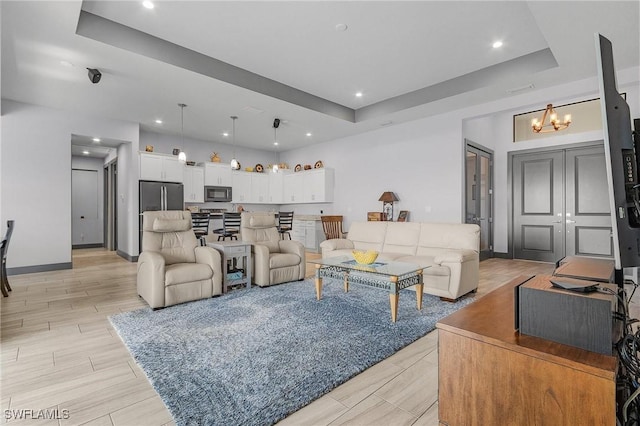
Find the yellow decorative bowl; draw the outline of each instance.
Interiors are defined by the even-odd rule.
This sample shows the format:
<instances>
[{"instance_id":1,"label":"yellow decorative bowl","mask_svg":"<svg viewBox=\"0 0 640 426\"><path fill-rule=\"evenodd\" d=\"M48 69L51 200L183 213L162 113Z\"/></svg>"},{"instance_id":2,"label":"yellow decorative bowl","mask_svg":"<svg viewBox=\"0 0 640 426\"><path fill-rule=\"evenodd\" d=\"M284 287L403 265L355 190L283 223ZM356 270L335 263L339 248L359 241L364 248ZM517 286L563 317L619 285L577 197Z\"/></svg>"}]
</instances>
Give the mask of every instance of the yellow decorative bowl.
<instances>
[{"instance_id":1,"label":"yellow decorative bowl","mask_svg":"<svg viewBox=\"0 0 640 426\"><path fill-rule=\"evenodd\" d=\"M362 251L358 250L353 250L352 252L353 256L357 263L362 264L370 264L374 263L379 253L373 250Z\"/></svg>"}]
</instances>

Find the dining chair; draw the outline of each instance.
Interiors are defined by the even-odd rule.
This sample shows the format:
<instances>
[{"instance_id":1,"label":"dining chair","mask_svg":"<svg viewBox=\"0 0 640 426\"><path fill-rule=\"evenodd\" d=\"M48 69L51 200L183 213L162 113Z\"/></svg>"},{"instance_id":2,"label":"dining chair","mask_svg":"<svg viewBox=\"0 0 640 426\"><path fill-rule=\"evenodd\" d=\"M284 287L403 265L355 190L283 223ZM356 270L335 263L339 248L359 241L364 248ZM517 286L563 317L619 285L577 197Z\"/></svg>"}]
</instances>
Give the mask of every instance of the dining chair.
<instances>
[{"instance_id":1,"label":"dining chair","mask_svg":"<svg viewBox=\"0 0 640 426\"><path fill-rule=\"evenodd\" d=\"M279 212L278 217L278 224L277 229L280 235L280 238L283 239L285 234L290 238L287 239L291 240L291 236L290 231L292 230L293 218L294 212Z\"/></svg>"},{"instance_id":2,"label":"dining chair","mask_svg":"<svg viewBox=\"0 0 640 426\"><path fill-rule=\"evenodd\" d=\"M223 212L223 228L220 228L213 231L213 233L218 235L218 241L223 240L223 241L228 238L231 240L238 240L237 234L238 236L240 229L241 213L237 212Z\"/></svg>"},{"instance_id":3,"label":"dining chair","mask_svg":"<svg viewBox=\"0 0 640 426\"><path fill-rule=\"evenodd\" d=\"M8 291L12 291L8 280L6 268L6 259L8 250L8 246L10 241L14 226L14 220L7 220L7 228L5 236L0 244L0 256L1 260L0 275L0 288L2 293L4 297L8 297Z\"/></svg>"},{"instance_id":4,"label":"dining chair","mask_svg":"<svg viewBox=\"0 0 640 426\"><path fill-rule=\"evenodd\" d=\"M332 239L344 238L344 234L342 228L343 216L339 215L329 215L327 216L321 216L321 220L324 233L327 240Z\"/></svg>"},{"instance_id":5,"label":"dining chair","mask_svg":"<svg viewBox=\"0 0 640 426\"><path fill-rule=\"evenodd\" d=\"M191 213L192 224L192 228L197 238L202 241L202 238L207 236L209 232L209 223L210 217L209 213Z\"/></svg>"}]
</instances>

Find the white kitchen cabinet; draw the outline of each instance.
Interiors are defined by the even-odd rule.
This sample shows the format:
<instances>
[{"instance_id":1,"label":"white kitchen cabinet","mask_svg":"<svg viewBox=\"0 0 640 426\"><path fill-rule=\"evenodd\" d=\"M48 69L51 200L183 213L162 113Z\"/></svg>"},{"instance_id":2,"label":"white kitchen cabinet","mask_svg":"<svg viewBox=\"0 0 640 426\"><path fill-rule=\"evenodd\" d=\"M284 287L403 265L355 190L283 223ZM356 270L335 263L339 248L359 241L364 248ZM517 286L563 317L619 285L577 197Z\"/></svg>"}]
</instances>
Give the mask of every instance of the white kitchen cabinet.
<instances>
[{"instance_id":1,"label":"white kitchen cabinet","mask_svg":"<svg viewBox=\"0 0 640 426\"><path fill-rule=\"evenodd\" d=\"M252 173L248 172L238 171L232 171L232 203L247 203L251 202L251 177Z\"/></svg>"},{"instance_id":2,"label":"white kitchen cabinet","mask_svg":"<svg viewBox=\"0 0 640 426\"><path fill-rule=\"evenodd\" d=\"M269 182L268 192L269 196L268 201L272 204L282 204L284 201L284 177L287 173L283 171L279 171L276 173L269 173L268 184Z\"/></svg>"},{"instance_id":3,"label":"white kitchen cabinet","mask_svg":"<svg viewBox=\"0 0 640 426\"><path fill-rule=\"evenodd\" d=\"M325 240L322 228L321 221L317 220L305 220L295 219L295 214L294 217L291 235L292 240L298 241L303 244L306 250L309 251L319 253L320 251L320 243Z\"/></svg>"},{"instance_id":4,"label":"white kitchen cabinet","mask_svg":"<svg viewBox=\"0 0 640 426\"><path fill-rule=\"evenodd\" d=\"M251 194L249 202L254 203L258 203L262 204L269 203L269 177L267 173L250 173L251 177Z\"/></svg>"},{"instance_id":5,"label":"white kitchen cabinet","mask_svg":"<svg viewBox=\"0 0 640 426\"><path fill-rule=\"evenodd\" d=\"M284 182L284 196L283 203L314 203L333 202L334 174L334 169L321 168L293 173L289 175L285 175Z\"/></svg>"},{"instance_id":6,"label":"white kitchen cabinet","mask_svg":"<svg viewBox=\"0 0 640 426\"><path fill-rule=\"evenodd\" d=\"M321 168L304 172L303 177L304 196L303 201L307 203L326 202L333 202L334 174L334 169L329 169Z\"/></svg>"},{"instance_id":7,"label":"white kitchen cabinet","mask_svg":"<svg viewBox=\"0 0 640 426\"><path fill-rule=\"evenodd\" d=\"M179 161L177 156L163 154L139 152L139 162L140 180L158 181L167 182L175 182L182 183L184 180L184 164Z\"/></svg>"},{"instance_id":8,"label":"white kitchen cabinet","mask_svg":"<svg viewBox=\"0 0 640 426\"><path fill-rule=\"evenodd\" d=\"M184 203L204 203L204 189L205 169L202 167L186 166L184 170Z\"/></svg>"},{"instance_id":9,"label":"white kitchen cabinet","mask_svg":"<svg viewBox=\"0 0 640 426\"><path fill-rule=\"evenodd\" d=\"M232 171L230 165L227 163L212 163L203 163L205 168L205 172L204 181L205 186L232 186Z\"/></svg>"},{"instance_id":10,"label":"white kitchen cabinet","mask_svg":"<svg viewBox=\"0 0 640 426\"><path fill-rule=\"evenodd\" d=\"M284 195L284 203L302 203L304 198L304 184L303 180L304 178L302 172L299 172L290 174L284 176L284 187L283 191Z\"/></svg>"}]
</instances>

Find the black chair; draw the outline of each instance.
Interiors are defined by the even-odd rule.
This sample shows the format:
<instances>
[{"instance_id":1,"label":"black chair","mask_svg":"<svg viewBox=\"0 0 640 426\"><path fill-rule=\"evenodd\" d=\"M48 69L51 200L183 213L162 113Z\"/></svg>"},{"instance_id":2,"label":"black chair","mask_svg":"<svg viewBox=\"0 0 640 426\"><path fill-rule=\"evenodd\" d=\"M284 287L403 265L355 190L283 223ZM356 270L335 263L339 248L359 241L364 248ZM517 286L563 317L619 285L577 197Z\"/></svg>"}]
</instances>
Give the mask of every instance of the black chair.
<instances>
[{"instance_id":1,"label":"black chair","mask_svg":"<svg viewBox=\"0 0 640 426\"><path fill-rule=\"evenodd\" d=\"M6 266L6 260L8 249L9 242L13 231L14 224L14 220L7 220L7 230L4 238L0 244L0 255L1 259L0 276L0 285L1 291L4 297L8 297L8 291L12 291L7 277Z\"/></svg>"},{"instance_id":2,"label":"black chair","mask_svg":"<svg viewBox=\"0 0 640 426\"><path fill-rule=\"evenodd\" d=\"M218 241L222 240L226 240L226 238L230 238L230 240L238 240L237 236L240 231L241 213L231 212L223 212L223 228L220 228L213 231L213 233L218 235Z\"/></svg>"},{"instance_id":3,"label":"black chair","mask_svg":"<svg viewBox=\"0 0 640 426\"><path fill-rule=\"evenodd\" d=\"M209 231L209 223L210 217L209 213L191 213L192 221L192 228L197 238L201 240L208 235ZM206 238L204 244L201 245L206 245Z\"/></svg>"},{"instance_id":4,"label":"black chair","mask_svg":"<svg viewBox=\"0 0 640 426\"><path fill-rule=\"evenodd\" d=\"M278 220L279 224L277 228L281 238L283 240L286 233L291 241L291 236L290 232L292 229L293 218L294 212L279 212L278 216Z\"/></svg>"}]
</instances>

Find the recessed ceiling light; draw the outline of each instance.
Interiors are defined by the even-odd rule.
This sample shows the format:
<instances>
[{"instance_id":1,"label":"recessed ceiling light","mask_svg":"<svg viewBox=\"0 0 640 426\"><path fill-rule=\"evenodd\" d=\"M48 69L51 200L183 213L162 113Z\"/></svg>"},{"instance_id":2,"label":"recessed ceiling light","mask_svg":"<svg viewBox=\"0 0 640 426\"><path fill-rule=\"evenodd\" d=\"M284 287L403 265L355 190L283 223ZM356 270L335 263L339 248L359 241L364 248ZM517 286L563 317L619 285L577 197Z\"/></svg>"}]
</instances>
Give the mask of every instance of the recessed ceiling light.
<instances>
[{"instance_id":1,"label":"recessed ceiling light","mask_svg":"<svg viewBox=\"0 0 640 426\"><path fill-rule=\"evenodd\" d=\"M342 23L335 25L335 30L338 31L346 31L348 27L346 24Z\"/></svg>"},{"instance_id":2,"label":"recessed ceiling light","mask_svg":"<svg viewBox=\"0 0 640 426\"><path fill-rule=\"evenodd\" d=\"M85 155L89 155L89 151L85 150L81 152Z\"/></svg>"},{"instance_id":3,"label":"recessed ceiling light","mask_svg":"<svg viewBox=\"0 0 640 426\"><path fill-rule=\"evenodd\" d=\"M499 40L497 41L495 41L492 46L495 49L499 48L503 46L503 42Z\"/></svg>"},{"instance_id":4,"label":"recessed ceiling light","mask_svg":"<svg viewBox=\"0 0 640 426\"><path fill-rule=\"evenodd\" d=\"M359 92L355 93L355 96L358 97L362 97L363 95L363 93L362 92Z\"/></svg>"},{"instance_id":5,"label":"recessed ceiling light","mask_svg":"<svg viewBox=\"0 0 640 426\"><path fill-rule=\"evenodd\" d=\"M274 145L277 146L280 144L276 141L275 143L274 141Z\"/></svg>"},{"instance_id":6,"label":"recessed ceiling light","mask_svg":"<svg viewBox=\"0 0 640 426\"><path fill-rule=\"evenodd\" d=\"M221 134L225 137L228 137L229 135L229 133L228 132L224 132Z\"/></svg>"},{"instance_id":7,"label":"recessed ceiling light","mask_svg":"<svg viewBox=\"0 0 640 426\"><path fill-rule=\"evenodd\" d=\"M153 9L154 7L154 5L152 1L146 0L142 3L145 8L149 9Z\"/></svg>"},{"instance_id":8,"label":"recessed ceiling light","mask_svg":"<svg viewBox=\"0 0 640 426\"><path fill-rule=\"evenodd\" d=\"M101 139L96 137L92 139L94 143L95 142L98 143L99 141L100 143Z\"/></svg>"},{"instance_id":9,"label":"recessed ceiling light","mask_svg":"<svg viewBox=\"0 0 640 426\"><path fill-rule=\"evenodd\" d=\"M160 119L156 119L155 122L157 124L161 124L164 122Z\"/></svg>"},{"instance_id":10,"label":"recessed ceiling light","mask_svg":"<svg viewBox=\"0 0 640 426\"><path fill-rule=\"evenodd\" d=\"M307 137L311 137L312 135L313 134L309 132L307 133L306 134Z\"/></svg>"}]
</instances>

